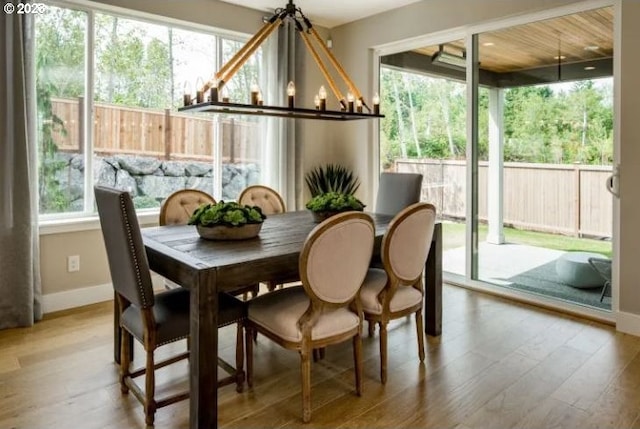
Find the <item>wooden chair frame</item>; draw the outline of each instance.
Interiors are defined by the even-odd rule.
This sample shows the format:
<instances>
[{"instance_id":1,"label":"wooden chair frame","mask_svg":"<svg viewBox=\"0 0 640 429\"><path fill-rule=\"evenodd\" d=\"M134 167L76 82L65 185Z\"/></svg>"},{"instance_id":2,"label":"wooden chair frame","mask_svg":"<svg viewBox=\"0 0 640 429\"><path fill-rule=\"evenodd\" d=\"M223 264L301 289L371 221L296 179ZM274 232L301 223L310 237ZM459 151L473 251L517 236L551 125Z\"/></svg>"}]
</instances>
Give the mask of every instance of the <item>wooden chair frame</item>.
<instances>
[{"instance_id":1,"label":"wooden chair frame","mask_svg":"<svg viewBox=\"0 0 640 429\"><path fill-rule=\"evenodd\" d=\"M253 331L259 332L276 343L287 349L299 351L301 361L302 392L303 412L303 421L307 424L311 419L311 360L314 349L321 349L329 345L340 343L352 338L354 358L356 394L361 397L363 386L362 349L362 334L363 312L358 289L352 298L344 303L333 303L322 300L312 290L307 272L309 254L316 240L322 236L324 232L345 220L354 219L362 219L369 223L373 237L375 229L372 219L366 214L359 212L348 212L333 217L316 227L310 234L306 241L300 256L299 268L303 287L310 300L310 306L297 322L302 334L302 340L298 342L287 341L277 336L248 319L246 333L246 349L249 356L253 354ZM311 338L312 328L325 308L339 308L348 307L358 316L359 322L357 327L341 334L317 340ZM247 382L250 388L253 384L253 373L252 360L248 357L247 364Z\"/></svg>"},{"instance_id":2,"label":"wooden chair frame","mask_svg":"<svg viewBox=\"0 0 640 429\"><path fill-rule=\"evenodd\" d=\"M426 210L431 210L435 213L436 209L434 205L426 203L416 203L403 210L392 220L382 240L381 253L384 269L387 275L387 283L377 296L378 301L382 307L381 314L373 314L364 312L364 317L368 322L368 336L373 336L376 322L380 329L380 375L383 385L387 380L387 335L387 325L392 320L413 314L415 314L419 358L422 363L425 357L424 344L423 321L424 281L423 282L424 269L417 278L404 278L398 275L392 268L390 262L390 242L395 232L405 219L419 211ZM391 311L390 306L392 300L399 287L412 287L421 293L422 299L418 304L395 312Z\"/></svg>"}]
</instances>

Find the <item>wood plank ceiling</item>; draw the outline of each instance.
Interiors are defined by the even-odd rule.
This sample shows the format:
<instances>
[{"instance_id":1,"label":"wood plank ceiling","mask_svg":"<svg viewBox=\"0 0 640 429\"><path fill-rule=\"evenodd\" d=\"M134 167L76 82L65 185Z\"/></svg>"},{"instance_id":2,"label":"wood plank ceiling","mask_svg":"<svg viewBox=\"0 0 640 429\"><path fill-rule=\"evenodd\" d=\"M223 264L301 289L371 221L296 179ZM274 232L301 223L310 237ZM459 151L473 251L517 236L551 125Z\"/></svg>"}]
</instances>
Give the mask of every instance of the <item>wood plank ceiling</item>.
<instances>
[{"instance_id":1,"label":"wood plank ceiling","mask_svg":"<svg viewBox=\"0 0 640 429\"><path fill-rule=\"evenodd\" d=\"M481 69L499 73L513 72L557 65L559 55L562 65L604 59L613 57L613 7L606 7L551 19L480 34L479 39L480 52L479 57ZM458 55L464 53L464 40L458 40L443 46L444 51ZM429 46L414 51L430 57L439 50L439 46Z\"/></svg>"}]
</instances>

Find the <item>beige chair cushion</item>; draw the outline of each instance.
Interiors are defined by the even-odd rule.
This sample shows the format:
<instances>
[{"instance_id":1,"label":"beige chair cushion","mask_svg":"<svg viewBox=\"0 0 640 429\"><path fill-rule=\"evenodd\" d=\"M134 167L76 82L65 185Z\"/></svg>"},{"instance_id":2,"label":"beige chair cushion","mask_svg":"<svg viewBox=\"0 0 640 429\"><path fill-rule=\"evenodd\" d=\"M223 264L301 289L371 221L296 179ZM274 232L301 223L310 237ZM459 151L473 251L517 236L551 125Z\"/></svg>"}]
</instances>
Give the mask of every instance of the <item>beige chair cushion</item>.
<instances>
[{"instance_id":1,"label":"beige chair cushion","mask_svg":"<svg viewBox=\"0 0 640 429\"><path fill-rule=\"evenodd\" d=\"M428 210L421 210L404 219L394 232L389 245L389 262L395 275L408 281L418 278L424 269L424 265L428 255L432 238L435 216L435 212Z\"/></svg>"},{"instance_id":2,"label":"beige chair cushion","mask_svg":"<svg viewBox=\"0 0 640 429\"><path fill-rule=\"evenodd\" d=\"M382 306L378 300L377 297L384 287L387 281L387 276L385 271L381 269L369 269L360 292L361 300L364 312L371 314L382 314ZM417 290L410 286L405 286L401 285L397 290L393 298L390 303L390 312L396 312L411 307L422 302L422 294Z\"/></svg>"},{"instance_id":3,"label":"beige chair cushion","mask_svg":"<svg viewBox=\"0 0 640 429\"><path fill-rule=\"evenodd\" d=\"M302 287L293 287L279 290L255 298L249 301L248 317L252 322L273 333L284 340L292 342L302 342L302 334L297 326L297 322L309 307L310 301ZM312 330L311 336L312 340L318 340L340 334L356 328L359 323L358 316L347 308L329 309L322 313Z\"/></svg>"},{"instance_id":4,"label":"beige chair cushion","mask_svg":"<svg viewBox=\"0 0 640 429\"><path fill-rule=\"evenodd\" d=\"M357 293L362 283L371 258L374 237L371 224L365 220L356 218L345 221L324 232L314 243L309 253L307 265L307 275L309 282L309 286L319 299L332 303L345 303L351 300Z\"/></svg>"},{"instance_id":5,"label":"beige chair cushion","mask_svg":"<svg viewBox=\"0 0 640 429\"><path fill-rule=\"evenodd\" d=\"M163 202L159 220L160 225L167 225L186 224L195 210L203 204L215 203L214 198L207 194L201 191L193 189L183 189L173 193Z\"/></svg>"}]
</instances>

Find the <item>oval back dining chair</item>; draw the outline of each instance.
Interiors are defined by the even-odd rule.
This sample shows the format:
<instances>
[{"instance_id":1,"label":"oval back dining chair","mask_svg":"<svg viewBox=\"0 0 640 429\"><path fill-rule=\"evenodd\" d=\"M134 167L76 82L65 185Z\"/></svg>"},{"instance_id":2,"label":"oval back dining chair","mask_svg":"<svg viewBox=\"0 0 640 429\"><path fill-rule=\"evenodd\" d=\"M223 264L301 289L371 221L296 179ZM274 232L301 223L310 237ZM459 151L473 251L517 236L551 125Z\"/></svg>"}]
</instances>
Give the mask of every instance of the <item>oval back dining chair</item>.
<instances>
[{"instance_id":1,"label":"oval back dining chair","mask_svg":"<svg viewBox=\"0 0 640 429\"><path fill-rule=\"evenodd\" d=\"M127 394L130 390L143 405L146 425L153 425L156 409L188 398L188 392L178 393L160 400L155 398L155 370L188 357L188 351L156 363L154 357L155 350L160 346L189 337L190 328L189 289L178 288L154 294L148 261L133 203L128 192L96 185L94 191L111 277L118 305L117 323L120 328L121 345L120 352L120 385L122 393ZM219 294L219 327L242 322L246 315L246 303L226 294ZM146 367L130 371L131 357L130 340L132 336L143 344L146 354ZM236 356L236 368L231 376L219 381L219 386L235 382L240 392L244 382L243 353ZM145 374L145 387L144 392L132 379Z\"/></svg>"},{"instance_id":2,"label":"oval back dining chair","mask_svg":"<svg viewBox=\"0 0 640 429\"><path fill-rule=\"evenodd\" d=\"M371 335L373 323L378 323L380 328L380 339L381 381L386 384L387 376L387 325L391 320L415 313L418 341L419 360L424 361L424 344L422 315L423 301L423 273L430 248L437 211L433 205L425 203L416 203L403 210L394 217L383 237L381 248L382 261L384 269L371 268L369 269L360 294L365 318L369 323Z\"/></svg>"},{"instance_id":3,"label":"oval back dining chair","mask_svg":"<svg viewBox=\"0 0 640 429\"><path fill-rule=\"evenodd\" d=\"M280 194L273 189L262 185L253 185L244 189L238 198L238 203L246 205L261 207L262 212L266 215L272 215L286 212L286 209L284 201Z\"/></svg>"},{"instance_id":4,"label":"oval back dining chair","mask_svg":"<svg viewBox=\"0 0 640 429\"><path fill-rule=\"evenodd\" d=\"M212 196L203 191L195 189L183 189L175 192L168 196L162 204L160 212L159 221L159 225L186 224L193 213L200 205L210 203L215 204L216 202Z\"/></svg>"},{"instance_id":5,"label":"oval back dining chair","mask_svg":"<svg viewBox=\"0 0 640 429\"><path fill-rule=\"evenodd\" d=\"M359 396L362 391L362 355L361 346L362 314L358 293L365 277L373 249L375 229L371 217L361 212L348 212L331 217L314 228L305 241L299 260L299 270L303 286L282 289L260 296L249 303L246 343L248 356L252 354L252 332L256 330L285 348L298 351L301 359L303 422L309 422L311 418L311 350L353 339L356 391ZM247 358L247 382L252 387L252 360Z\"/></svg>"}]
</instances>

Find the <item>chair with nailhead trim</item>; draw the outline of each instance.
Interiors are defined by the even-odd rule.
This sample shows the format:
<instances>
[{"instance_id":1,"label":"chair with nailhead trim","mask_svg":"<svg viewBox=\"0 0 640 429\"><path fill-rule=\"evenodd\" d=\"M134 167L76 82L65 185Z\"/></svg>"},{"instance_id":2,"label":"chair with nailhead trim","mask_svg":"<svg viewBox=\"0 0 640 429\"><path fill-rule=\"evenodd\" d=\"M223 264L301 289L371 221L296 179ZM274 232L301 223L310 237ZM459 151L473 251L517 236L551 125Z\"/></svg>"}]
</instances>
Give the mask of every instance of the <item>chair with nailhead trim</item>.
<instances>
[{"instance_id":1,"label":"chair with nailhead trim","mask_svg":"<svg viewBox=\"0 0 640 429\"><path fill-rule=\"evenodd\" d=\"M130 390L143 405L146 425L153 425L156 409L188 398L188 392L178 393L159 400L155 398L155 370L189 357L188 351L156 363L154 359L154 352L159 347L188 337L190 329L189 290L181 287L154 294L148 262L133 203L129 194L125 191L105 187L95 186L94 191L113 285L119 305L118 319L121 332L120 383L122 393L126 394ZM238 391L242 391L244 380L244 351L241 332L246 315L246 303L227 294L221 292L218 296L218 327L234 324L238 324L238 332L235 369L225 362L219 362L221 367L230 372L230 376L218 381L219 386L235 383ZM144 368L130 371L130 343L131 335L143 344L146 354L146 364ZM132 379L145 374L145 387L144 392Z\"/></svg>"}]
</instances>

